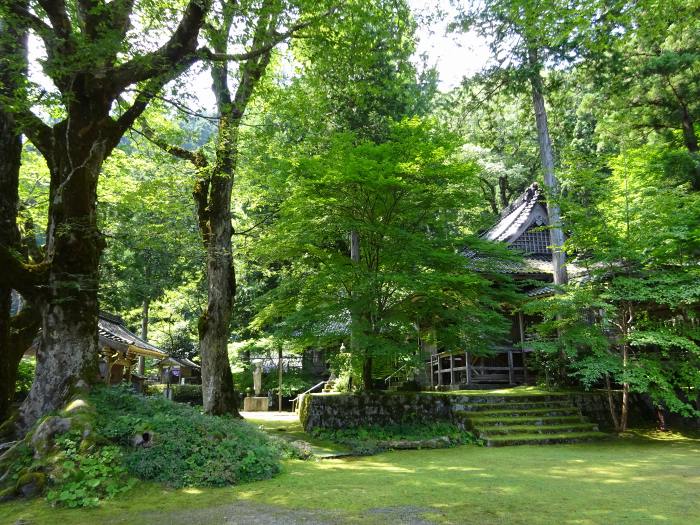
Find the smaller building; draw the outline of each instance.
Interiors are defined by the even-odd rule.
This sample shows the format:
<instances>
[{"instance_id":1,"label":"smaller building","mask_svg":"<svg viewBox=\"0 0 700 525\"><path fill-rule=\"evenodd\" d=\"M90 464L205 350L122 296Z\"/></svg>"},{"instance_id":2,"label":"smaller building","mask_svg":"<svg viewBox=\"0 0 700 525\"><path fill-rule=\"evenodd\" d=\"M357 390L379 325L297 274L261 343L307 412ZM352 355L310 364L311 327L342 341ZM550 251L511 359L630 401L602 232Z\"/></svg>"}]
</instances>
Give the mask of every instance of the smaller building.
<instances>
[{"instance_id":1,"label":"smaller building","mask_svg":"<svg viewBox=\"0 0 700 525\"><path fill-rule=\"evenodd\" d=\"M201 366L186 358L178 358L170 356L162 360L158 363L159 373L159 379L162 384L201 384Z\"/></svg>"},{"instance_id":2,"label":"smaller building","mask_svg":"<svg viewBox=\"0 0 700 525\"><path fill-rule=\"evenodd\" d=\"M136 335L126 327L122 318L100 311L98 323L99 346L101 355L100 368L100 374L103 381L107 384L113 385L125 381L133 383L140 389L145 379L141 376L134 373L134 369L140 357L157 359L162 360L168 357L166 353Z\"/></svg>"}]
</instances>

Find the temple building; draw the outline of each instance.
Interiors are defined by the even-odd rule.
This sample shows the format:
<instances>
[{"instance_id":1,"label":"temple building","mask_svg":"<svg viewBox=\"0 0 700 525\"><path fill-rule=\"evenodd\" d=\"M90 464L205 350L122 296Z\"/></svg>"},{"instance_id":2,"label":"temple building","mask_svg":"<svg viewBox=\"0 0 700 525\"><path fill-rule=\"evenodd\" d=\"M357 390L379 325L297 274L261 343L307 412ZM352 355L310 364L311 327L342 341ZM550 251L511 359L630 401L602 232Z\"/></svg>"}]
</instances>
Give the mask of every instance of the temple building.
<instances>
[{"instance_id":1,"label":"temple building","mask_svg":"<svg viewBox=\"0 0 700 525\"><path fill-rule=\"evenodd\" d=\"M474 251L466 250L462 253L469 261L479 261L480 271L507 273L518 283L525 296L538 297L552 294L555 290L549 283L553 283L553 267L548 224L548 214L543 192L535 183L501 213L500 220L482 235L482 239L505 243L509 249L515 250L523 255L522 261L483 260ZM512 321L509 342L494 349L494 353L486 357L473 355L468 352L452 352L433 349L429 358L428 367L429 385L434 388L471 388L492 385L515 385L529 382L527 363L527 354L531 351L527 344L526 327L534 321L519 311L511 316ZM578 274L580 270L567 264L568 273Z\"/></svg>"},{"instance_id":2,"label":"temple building","mask_svg":"<svg viewBox=\"0 0 700 525\"><path fill-rule=\"evenodd\" d=\"M169 356L158 348L139 337L128 329L121 318L101 311L98 320L99 347L101 357L99 366L101 378L106 384L117 384L123 381L133 383L139 390L142 385L144 378L134 373L139 357L150 358L161 360L165 359Z\"/></svg>"}]
</instances>

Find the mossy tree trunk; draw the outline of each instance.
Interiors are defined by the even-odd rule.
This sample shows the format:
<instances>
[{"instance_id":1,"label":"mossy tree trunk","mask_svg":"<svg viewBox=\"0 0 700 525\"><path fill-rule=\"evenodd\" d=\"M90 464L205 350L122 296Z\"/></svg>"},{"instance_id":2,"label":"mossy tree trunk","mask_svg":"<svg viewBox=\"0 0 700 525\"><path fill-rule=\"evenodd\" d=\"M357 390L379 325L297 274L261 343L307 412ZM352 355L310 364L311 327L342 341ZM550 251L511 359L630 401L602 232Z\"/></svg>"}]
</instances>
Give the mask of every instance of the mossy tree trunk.
<instances>
[{"instance_id":1,"label":"mossy tree trunk","mask_svg":"<svg viewBox=\"0 0 700 525\"><path fill-rule=\"evenodd\" d=\"M233 257L231 201L238 158L240 126L256 86L269 64L272 48L267 51L245 61L239 66L238 85L233 95L228 84L228 63L213 64L211 68L212 89L217 101L219 120L215 162L206 178L199 180L194 194L199 218L200 229L207 251L207 268L208 298L207 307L199 322L199 339L202 368L203 401L205 411L212 414L232 413L238 416L238 407L228 355L228 343L236 290L236 283ZM273 43L279 6L273 3L266 3L258 18L253 41L253 49L269 46ZM233 18L232 13L224 21L220 31L210 33L210 39L216 52L225 54Z\"/></svg>"},{"instance_id":2,"label":"mossy tree trunk","mask_svg":"<svg viewBox=\"0 0 700 525\"><path fill-rule=\"evenodd\" d=\"M23 289L22 283L16 283L26 294L24 299L25 307L21 313L13 316L11 310L13 288L9 281L0 283L0 423L9 416L13 400L19 362L38 330L38 315L32 303L37 299L31 294L32 288ZM22 257L22 244L20 232L17 225L19 206L19 197L18 193L22 148L22 135L13 114L0 108L0 247L7 254ZM8 60L0 70L0 97L10 97L16 92L24 89L24 78L27 72L27 30L0 19L0 55Z\"/></svg>"},{"instance_id":3,"label":"mossy tree trunk","mask_svg":"<svg viewBox=\"0 0 700 525\"><path fill-rule=\"evenodd\" d=\"M238 406L228 354L230 326L235 301L236 283L233 259L233 230L231 210L231 201L238 159L240 126L256 86L267 68L275 46L306 24L295 25L286 33L276 32L281 6L278 2L264 1L258 13L250 53L244 53L238 69L238 85L234 93L228 85L229 69L226 60L211 63L212 90L216 98L219 119L214 160L210 163L202 150L192 151L166 143L158 138L153 130L146 128L143 133L158 146L177 157L190 162L198 172L193 192L200 233L206 250L208 299L206 308L199 320L198 328L202 373L203 406L206 412L212 414L238 414ZM216 56L227 57L227 48L236 7L234 2L226 2L219 27L210 27L207 36Z\"/></svg>"},{"instance_id":4,"label":"mossy tree trunk","mask_svg":"<svg viewBox=\"0 0 700 525\"><path fill-rule=\"evenodd\" d=\"M64 125L58 125L53 134L54 155L50 161L51 183L46 251L51 262L42 310L41 336L37 354L36 378L28 396L21 408L22 419L29 425L44 414L60 407L77 381L93 382L98 376L97 364L98 356L97 322L98 306L97 294L99 278L98 265L105 242L97 227L96 204L97 181L102 164L115 142L113 137L106 135L94 119L95 115L107 116L109 107L86 104L83 110L76 108Z\"/></svg>"},{"instance_id":5,"label":"mossy tree trunk","mask_svg":"<svg viewBox=\"0 0 700 525\"><path fill-rule=\"evenodd\" d=\"M65 118L50 127L31 111L31 101L20 90L0 100L0 109L13 115L21 130L45 158L50 172L49 213L44 262L35 266L23 263L5 246L0 246L0 260L8 269L0 275L0 283L41 295L41 336L37 352L36 378L29 395L21 407L20 427L25 430L43 415L62 406L74 385L80 380L93 381L97 376L98 264L105 242L97 227L96 212L97 183L102 164L160 89L197 59L197 36L211 2L204 0L193 0L185 7L180 22L166 43L158 49L124 61L120 53L129 36L134 2L112 2L107 9L103 2L79 2L75 12L63 0L40 2L31 13L23 2L1 2L3 22L23 31L31 30L43 40L47 57L42 66L60 92ZM135 83L143 87L130 104L123 100L122 93ZM122 106L118 115L111 112L115 104Z\"/></svg>"}]
</instances>

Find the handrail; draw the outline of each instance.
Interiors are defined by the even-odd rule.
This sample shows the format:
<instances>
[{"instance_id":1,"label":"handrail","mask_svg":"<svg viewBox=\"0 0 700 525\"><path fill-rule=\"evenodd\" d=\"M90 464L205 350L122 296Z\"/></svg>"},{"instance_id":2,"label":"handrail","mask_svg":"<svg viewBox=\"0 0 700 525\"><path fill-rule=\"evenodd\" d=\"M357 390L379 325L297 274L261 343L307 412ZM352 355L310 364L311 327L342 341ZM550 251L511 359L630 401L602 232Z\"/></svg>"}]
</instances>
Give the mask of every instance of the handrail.
<instances>
[{"instance_id":1,"label":"handrail","mask_svg":"<svg viewBox=\"0 0 700 525\"><path fill-rule=\"evenodd\" d=\"M405 363L405 364L388 376L384 379L385 383L389 384L390 383L390 379L395 376L402 370L407 367L408 367L413 364L411 363Z\"/></svg>"},{"instance_id":2,"label":"handrail","mask_svg":"<svg viewBox=\"0 0 700 525\"><path fill-rule=\"evenodd\" d=\"M292 410L294 413L295 409L295 405L298 401L301 396L311 393L319 387L326 384L329 381L321 381L321 382L315 385L304 392L297 395L292 401Z\"/></svg>"}]
</instances>

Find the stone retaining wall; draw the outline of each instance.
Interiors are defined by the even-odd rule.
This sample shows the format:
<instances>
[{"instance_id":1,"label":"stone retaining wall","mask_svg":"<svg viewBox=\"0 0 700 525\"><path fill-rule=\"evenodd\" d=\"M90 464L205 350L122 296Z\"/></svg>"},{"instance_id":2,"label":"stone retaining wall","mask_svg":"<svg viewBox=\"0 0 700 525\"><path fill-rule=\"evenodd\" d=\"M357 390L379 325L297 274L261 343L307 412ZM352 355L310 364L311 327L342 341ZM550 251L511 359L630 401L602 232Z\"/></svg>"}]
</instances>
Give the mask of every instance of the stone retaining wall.
<instances>
[{"instance_id":1,"label":"stone retaining wall","mask_svg":"<svg viewBox=\"0 0 700 525\"><path fill-rule=\"evenodd\" d=\"M469 395L427 392L352 394L310 394L303 402L301 418L306 431L315 428L336 429L367 425L379 425L394 424L410 420L426 421L451 420L453 411L463 409L464 404L486 397L477 393ZM582 414L599 425L602 429L611 429L612 423L606 394L601 392L583 392L569 394L572 403L581 410ZM633 397L631 405L630 422L638 422L647 418ZM509 401L504 396L504 402Z\"/></svg>"},{"instance_id":2,"label":"stone retaining wall","mask_svg":"<svg viewBox=\"0 0 700 525\"><path fill-rule=\"evenodd\" d=\"M614 426L608 402L607 392L582 392L570 394L570 398L573 404L580 409L582 414L587 417L593 422L597 423L602 430L612 430ZM642 425L654 421L654 414L650 412L640 396L635 394L630 394L628 422L628 426L633 426ZM613 401L616 412L619 416L622 399L622 393L619 391L613 391Z\"/></svg>"},{"instance_id":3,"label":"stone retaining wall","mask_svg":"<svg viewBox=\"0 0 700 525\"><path fill-rule=\"evenodd\" d=\"M449 396L426 393L388 393L386 394L314 394L304 401L302 422L306 430L315 428L336 429L367 425L379 425L394 424L413 419L425 421L447 420L451 419L451 404Z\"/></svg>"}]
</instances>

